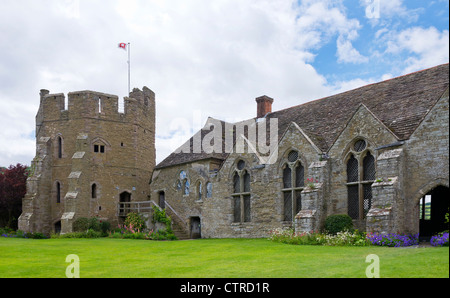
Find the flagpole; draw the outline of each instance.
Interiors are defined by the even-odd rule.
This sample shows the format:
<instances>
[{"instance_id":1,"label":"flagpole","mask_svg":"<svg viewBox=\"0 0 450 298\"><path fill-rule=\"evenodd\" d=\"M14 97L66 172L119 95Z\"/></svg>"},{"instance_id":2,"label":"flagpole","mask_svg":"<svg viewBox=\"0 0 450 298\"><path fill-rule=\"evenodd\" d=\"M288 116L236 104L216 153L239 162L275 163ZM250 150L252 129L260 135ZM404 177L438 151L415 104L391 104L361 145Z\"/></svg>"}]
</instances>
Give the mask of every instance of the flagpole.
<instances>
[{"instance_id":1,"label":"flagpole","mask_svg":"<svg viewBox=\"0 0 450 298\"><path fill-rule=\"evenodd\" d=\"M130 93L130 42L128 42L128 48L127 46L128 56L128 96Z\"/></svg>"}]
</instances>

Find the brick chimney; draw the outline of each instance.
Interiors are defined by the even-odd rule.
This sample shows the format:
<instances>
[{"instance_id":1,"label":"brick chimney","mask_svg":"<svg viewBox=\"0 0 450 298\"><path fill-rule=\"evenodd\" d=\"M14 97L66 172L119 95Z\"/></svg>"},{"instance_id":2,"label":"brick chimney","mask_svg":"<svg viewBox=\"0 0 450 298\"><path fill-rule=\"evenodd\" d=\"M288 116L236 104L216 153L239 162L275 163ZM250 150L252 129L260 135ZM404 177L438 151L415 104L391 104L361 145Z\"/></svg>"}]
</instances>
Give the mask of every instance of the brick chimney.
<instances>
[{"instance_id":1,"label":"brick chimney","mask_svg":"<svg viewBox=\"0 0 450 298\"><path fill-rule=\"evenodd\" d=\"M273 99L265 95L258 97L255 99L257 103L257 118L261 118L265 116L268 113L272 112L272 107Z\"/></svg>"}]
</instances>

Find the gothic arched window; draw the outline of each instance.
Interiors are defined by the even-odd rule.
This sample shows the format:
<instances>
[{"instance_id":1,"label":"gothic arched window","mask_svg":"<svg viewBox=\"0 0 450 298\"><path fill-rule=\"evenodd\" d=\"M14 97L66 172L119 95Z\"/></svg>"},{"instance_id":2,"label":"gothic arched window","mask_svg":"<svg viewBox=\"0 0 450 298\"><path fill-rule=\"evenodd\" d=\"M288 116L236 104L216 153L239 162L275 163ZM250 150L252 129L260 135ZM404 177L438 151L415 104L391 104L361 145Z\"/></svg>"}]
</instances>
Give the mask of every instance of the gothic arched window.
<instances>
[{"instance_id":1,"label":"gothic arched window","mask_svg":"<svg viewBox=\"0 0 450 298\"><path fill-rule=\"evenodd\" d=\"M301 192L304 187L304 168L299 159L299 155L297 151L293 150L288 153L287 161L283 168L283 187L282 191L283 197L283 221L293 221L296 215L301 209Z\"/></svg>"},{"instance_id":2,"label":"gothic arched window","mask_svg":"<svg viewBox=\"0 0 450 298\"><path fill-rule=\"evenodd\" d=\"M200 180L197 185L197 200L200 201L202 200L202 191L203 193L202 187L202 183Z\"/></svg>"},{"instance_id":3,"label":"gothic arched window","mask_svg":"<svg viewBox=\"0 0 450 298\"><path fill-rule=\"evenodd\" d=\"M233 195L232 193L233 202L234 222L251 222L250 209L250 200L251 196L250 189L251 179L250 174L245 168L245 161L240 160L237 164L233 177Z\"/></svg>"},{"instance_id":4,"label":"gothic arched window","mask_svg":"<svg viewBox=\"0 0 450 298\"><path fill-rule=\"evenodd\" d=\"M186 177L183 181L183 194L185 195L189 195L190 191L190 184L188 179Z\"/></svg>"},{"instance_id":5,"label":"gothic arched window","mask_svg":"<svg viewBox=\"0 0 450 298\"><path fill-rule=\"evenodd\" d=\"M369 150L366 150L368 146L365 140L357 140L355 143L347 161L347 181L348 203L348 215L353 219L360 220L365 218L372 205L372 188L371 186L375 179L375 159Z\"/></svg>"},{"instance_id":6,"label":"gothic arched window","mask_svg":"<svg viewBox=\"0 0 450 298\"><path fill-rule=\"evenodd\" d=\"M206 198L211 198L212 196L212 184L211 182L207 182L206 187Z\"/></svg>"}]
</instances>

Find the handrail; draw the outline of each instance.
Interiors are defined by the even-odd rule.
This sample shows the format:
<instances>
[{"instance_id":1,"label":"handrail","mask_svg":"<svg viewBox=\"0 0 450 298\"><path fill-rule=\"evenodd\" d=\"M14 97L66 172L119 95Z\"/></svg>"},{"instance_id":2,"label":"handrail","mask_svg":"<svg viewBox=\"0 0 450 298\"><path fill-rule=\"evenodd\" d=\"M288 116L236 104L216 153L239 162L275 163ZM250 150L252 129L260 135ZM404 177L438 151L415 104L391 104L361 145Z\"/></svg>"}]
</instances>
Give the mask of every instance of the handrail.
<instances>
[{"instance_id":1,"label":"handrail","mask_svg":"<svg viewBox=\"0 0 450 298\"><path fill-rule=\"evenodd\" d=\"M165 205L176 215L178 219L180 219L185 226L187 226L187 224L183 219L173 208L167 201L165 201Z\"/></svg>"},{"instance_id":2,"label":"handrail","mask_svg":"<svg viewBox=\"0 0 450 298\"><path fill-rule=\"evenodd\" d=\"M147 207L141 205L144 204L152 204L158 207L158 208L162 209L157 203L152 200L148 200L150 201L129 202L119 202L118 205L118 216L125 216L129 213L135 210L139 213L139 212L152 209L152 205ZM174 209L166 200L165 204L178 219L186 226L188 226L186 222ZM131 206L133 205L138 205L136 206Z\"/></svg>"},{"instance_id":3,"label":"handrail","mask_svg":"<svg viewBox=\"0 0 450 298\"><path fill-rule=\"evenodd\" d=\"M118 205L118 216L125 216L129 213L133 211L137 211L139 213L147 210L151 210L153 208L150 206L143 206L141 205L149 204L153 204L157 205L152 201L141 201L139 202L119 202Z\"/></svg>"}]
</instances>

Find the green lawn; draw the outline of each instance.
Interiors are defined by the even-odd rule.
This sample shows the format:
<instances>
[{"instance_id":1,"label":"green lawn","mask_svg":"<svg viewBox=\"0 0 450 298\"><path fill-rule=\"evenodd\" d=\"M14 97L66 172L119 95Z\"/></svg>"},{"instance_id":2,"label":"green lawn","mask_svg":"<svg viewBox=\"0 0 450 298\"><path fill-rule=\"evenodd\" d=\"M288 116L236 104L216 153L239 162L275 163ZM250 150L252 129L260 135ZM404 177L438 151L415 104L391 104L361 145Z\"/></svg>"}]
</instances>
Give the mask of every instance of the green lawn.
<instances>
[{"instance_id":1,"label":"green lawn","mask_svg":"<svg viewBox=\"0 0 450 298\"><path fill-rule=\"evenodd\" d=\"M183 241L157 241L102 238L98 239L53 239L41 240L6 238L0 236L0 277L65 277L66 267L70 264L65 262L67 254L77 254L80 260L80 277L158 277L162 278L173 277L235 278L332 277L348 277L365 278L366 262L366 255L377 254L380 261L380 277L449 277L449 247L440 247L414 248L354 247L297 246L272 242L265 239L207 239Z\"/></svg>"}]
</instances>

